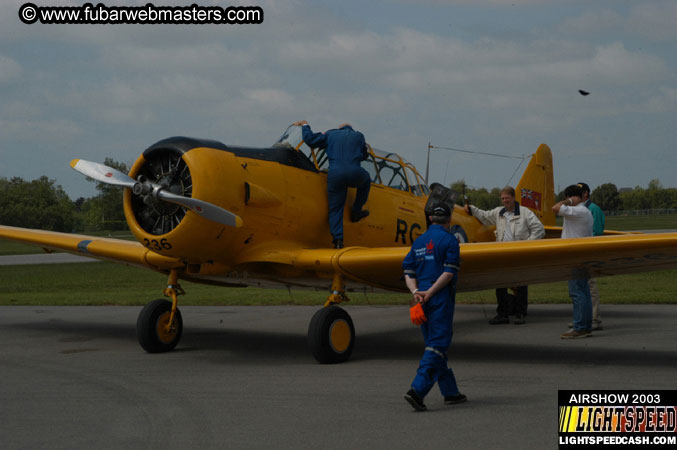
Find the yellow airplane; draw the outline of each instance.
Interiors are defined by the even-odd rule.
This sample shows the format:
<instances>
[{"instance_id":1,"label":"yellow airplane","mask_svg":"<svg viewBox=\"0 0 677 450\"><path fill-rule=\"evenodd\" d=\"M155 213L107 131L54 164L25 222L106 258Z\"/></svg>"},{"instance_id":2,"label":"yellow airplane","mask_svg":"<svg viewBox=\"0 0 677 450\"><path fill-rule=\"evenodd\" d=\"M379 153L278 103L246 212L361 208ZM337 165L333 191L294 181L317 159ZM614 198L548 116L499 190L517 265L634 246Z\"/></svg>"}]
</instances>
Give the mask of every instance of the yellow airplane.
<instances>
[{"instance_id":1,"label":"yellow airplane","mask_svg":"<svg viewBox=\"0 0 677 450\"><path fill-rule=\"evenodd\" d=\"M290 126L272 148L250 148L224 145L220 142L183 137L168 138L148 147L133 165L128 175L100 164L76 159L71 162L72 168L99 181L124 187L124 208L127 222L138 242L0 226L0 237L44 247L146 268L168 274L168 285L163 294L172 301L161 299L150 302L141 311L136 324L139 344L148 352L170 352L180 341L183 325L177 297L184 293L178 283L180 279L229 287L277 287L329 289L330 296L309 323L308 337L313 356L321 363L345 362L350 356L356 339L353 323L347 312L336 305L347 300L346 292L382 290L407 292L400 266L414 239L426 230L426 202L445 201L453 205L455 194L437 183L430 189L414 166L396 154L369 148L369 157L362 163L373 179L367 207L371 216L357 223L344 219L345 249L332 249L327 217L327 157L324 150L308 148L302 140L300 127ZM461 242L462 265L457 290L468 291L571 279L572 271L583 269L593 276L677 268L677 233L656 235L616 235L578 239L557 239L496 243L493 231L456 205L452 218L453 231ZM520 203L532 209L546 226L549 236L559 236L551 206L554 202L553 164L550 149L543 143L532 157L516 189ZM350 189L347 204L352 204L355 193Z\"/></svg>"}]
</instances>

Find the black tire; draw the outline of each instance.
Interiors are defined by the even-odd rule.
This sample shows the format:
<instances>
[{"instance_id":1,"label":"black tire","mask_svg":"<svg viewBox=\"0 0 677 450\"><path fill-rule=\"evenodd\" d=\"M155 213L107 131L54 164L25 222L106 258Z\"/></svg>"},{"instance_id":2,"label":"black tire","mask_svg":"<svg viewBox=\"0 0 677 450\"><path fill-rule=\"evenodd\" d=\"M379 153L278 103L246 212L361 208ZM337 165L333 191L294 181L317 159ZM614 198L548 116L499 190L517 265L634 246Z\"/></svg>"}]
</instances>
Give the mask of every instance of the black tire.
<instances>
[{"instance_id":1,"label":"black tire","mask_svg":"<svg viewBox=\"0 0 677 450\"><path fill-rule=\"evenodd\" d=\"M169 319L171 312L172 302L162 299L158 299L149 303L143 308L138 317L137 324L137 336L139 343L144 350L150 353L168 352L174 349L178 343L181 337L183 325L180 311L177 309L174 319L174 326L171 332L165 332L164 328Z\"/></svg>"},{"instance_id":2,"label":"black tire","mask_svg":"<svg viewBox=\"0 0 677 450\"><path fill-rule=\"evenodd\" d=\"M318 310L314 315L309 325L308 332L308 341L311 352L317 361L322 364L332 364L344 362L349 359L353 349L355 340L355 332L353 323L349 314L344 310L336 306L330 306Z\"/></svg>"},{"instance_id":3,"label":"black tire","mask_svg":"<svg viewBox=\"0 0 677 450\"><path fill-rule=\"evenodd\" d=\"M457 239L459 243L467 243L468 239L466 234L462 227L459 225L454 225L450 227L450 233L454 235Z\"/></svg>"}]
</instances>

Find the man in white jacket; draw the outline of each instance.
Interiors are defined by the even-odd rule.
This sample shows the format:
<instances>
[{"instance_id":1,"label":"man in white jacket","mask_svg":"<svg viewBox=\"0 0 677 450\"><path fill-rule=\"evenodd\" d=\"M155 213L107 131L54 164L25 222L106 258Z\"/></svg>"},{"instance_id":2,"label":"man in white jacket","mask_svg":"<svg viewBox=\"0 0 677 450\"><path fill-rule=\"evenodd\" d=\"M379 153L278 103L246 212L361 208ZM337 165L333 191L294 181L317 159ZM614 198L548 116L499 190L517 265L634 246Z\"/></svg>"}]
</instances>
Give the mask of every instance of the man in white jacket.
<instances>
[{"instance_id":1,"label":"man in white jacket","mask_svg":"<svg viewBox=\"0 0 677 450\"><path fill-rule=\"evenodd\" d=\"M465 210L484 224L496 226L496 242L542 239L545 234L544 227L538 218L530 209L520 206L515 199L515 191L513 187L507 186L500 191L502 205L489 211L485 211L471 205L466 205ZM509 294L507 288L496 289L497 305L497 315L488 322L491 324L509 324L509 315L515 314L514 324L518 325L525 323L528 299L528 286L519 286L513 289L515 295Z\"/></svg>"}]
</instances>

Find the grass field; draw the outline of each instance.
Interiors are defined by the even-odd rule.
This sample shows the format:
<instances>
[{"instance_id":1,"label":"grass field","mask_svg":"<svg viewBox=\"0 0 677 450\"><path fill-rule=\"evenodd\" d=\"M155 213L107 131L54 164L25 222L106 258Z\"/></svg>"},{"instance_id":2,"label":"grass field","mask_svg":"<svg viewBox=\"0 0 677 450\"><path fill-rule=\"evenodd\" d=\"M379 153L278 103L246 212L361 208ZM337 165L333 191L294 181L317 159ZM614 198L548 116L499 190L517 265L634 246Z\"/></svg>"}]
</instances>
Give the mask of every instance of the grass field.
<instances>
[{"instance_id":1,"label":"grass field","mask_svg":"<svg viewBox=\"0 0 677 450\"><path fill-rule=\"evenodd\" d=\"M110 263L77 263L75 264L19 266L0 266L0 305L142 305L155 298L159 298L167 280L165 275L142 269ZM180 299L182 305L256 305L279 304L312 305L324 303L327 293L303 290L244 288L223 288L192 283L183 281L182 285L188 294ZM676 270L601 278L597 279L603 303L677 303L674 281L677 277ZM569 303L566 282L529 286L529 303ZM405 304L411 296L405 294L389 293L350 293L351 304L383 305L388 304ZM493 290L457 294L458 303L479 303L494 304L496 300Z\"/></svg>"},{"instance_id":2,"label":"grass field","mask_svg":"<svg viewBox=\"0 0 677 450\"><path fill-rule=\"evenodd\" d=\"M155 298L159 298L167 280L165 275L133 267L103 262L97 263L18 266L0 266L0 305L142 305ZM258 305L281 304L314 305L323 303L328 293L300 290L244 288L224 288L181 282L188 295L179 299L182 305ZM602 303L677 303L674 281L677 277L676 270L600 278L598 282ZM670 216L614 217L607 219L607 228L627 230L642 229L677 229L677 215ZM566 282L529 286L529 303L570 303ZM383 305L388 304L406 304L410 295L391 293L375 294L351 293L351 304ZM457 294L458 303L473 303L496 304L495 295L493 290ZM6 255L43 252L36 247L0 240L0 255ZM114 237L130 239L129 233L118 233Z\"/></svg>"},{"instance_id":3,"label":"grass field","mask_svg":"<svg viewBox=\"0 0 677 450\"><path fill-rule=\"evenodd\" d=\"M605 218L605 228L611 230L631 231L634 230L654 230L673 229L677 230L677 214L665 215L628 216L610 216Z\"/></svg>"}]
</instances>

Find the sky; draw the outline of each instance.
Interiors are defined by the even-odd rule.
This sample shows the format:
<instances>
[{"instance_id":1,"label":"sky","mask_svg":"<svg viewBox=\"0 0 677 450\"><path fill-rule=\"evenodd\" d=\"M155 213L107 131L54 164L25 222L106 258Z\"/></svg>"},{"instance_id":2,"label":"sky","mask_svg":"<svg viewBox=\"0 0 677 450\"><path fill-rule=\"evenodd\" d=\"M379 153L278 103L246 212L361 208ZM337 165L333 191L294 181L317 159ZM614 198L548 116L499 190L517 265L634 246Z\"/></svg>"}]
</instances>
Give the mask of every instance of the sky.
<instances>
[{"instance_id":1,"label":"sky","mask_svg":"<svg viewBox=\"0 0 677 450\"><path fill-rule=\"evenodd\" d=\"M20 177L29 180L45 175L59 183L72 199L96 195L94 185L68 166L74 157L101 162L108 156L130 165L146 148L163 138L180 135L213 139L230 145L271 146L290 123L305 118L316 132L348 122L364 133L371 146L401 154L425 174L428 145L520 157L532 154L542 142L553 150L556 190L583 180L593 188L608 181L620 187L646 186L657 177L664 187L677 187L677 3L673 0L432 0L328 1L281 0L240 2L155 0L155 5L260 6L264 12L263 24L233 25L63 25L20 22L18 12L23 0L0 0L0 177ZM511 179L521 160L436 150L430 153L430 181L450 183L463 178L469 186L493 188L517 183L521 170ZM32 0L37 6L78 6L86 2ZM148 0L108 1L106 6L144 6Z\"/></svg>"}]
</instances>

